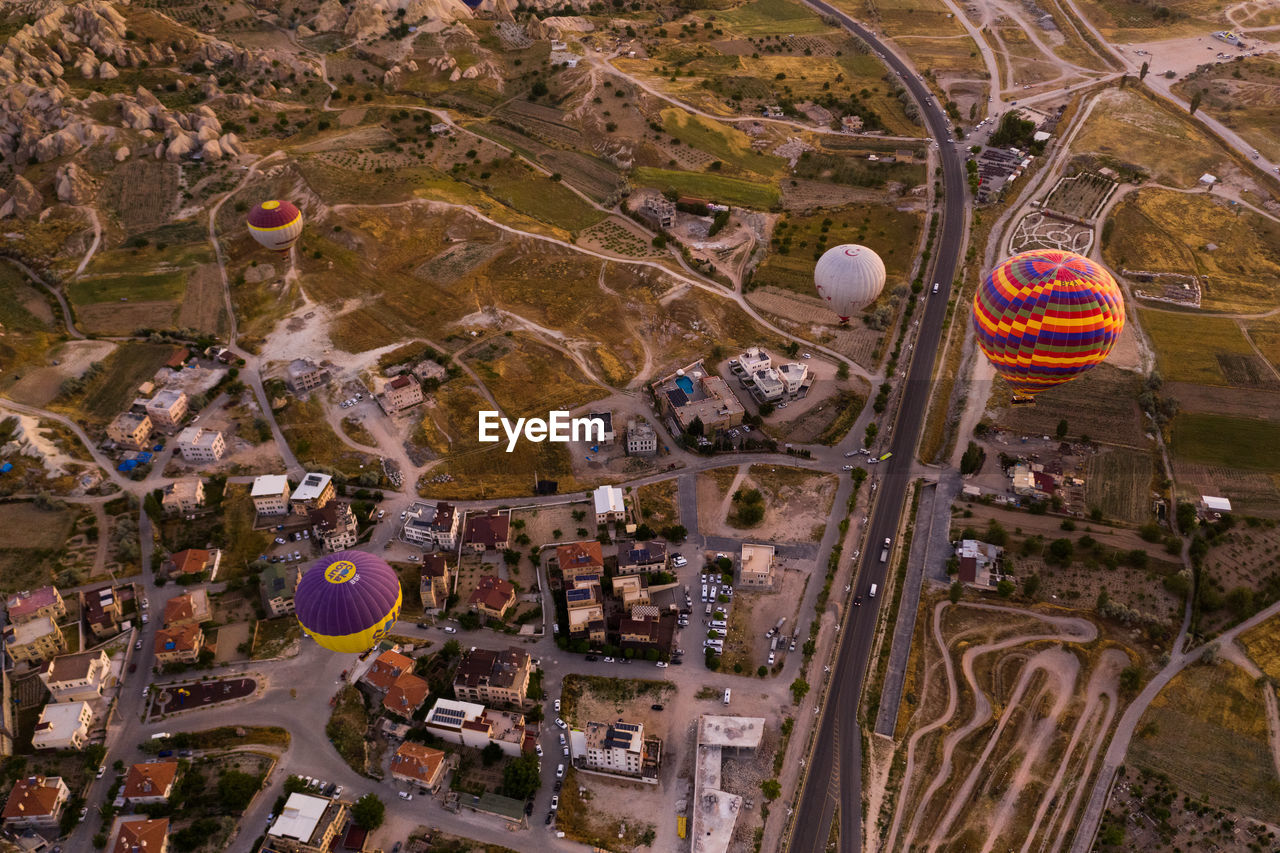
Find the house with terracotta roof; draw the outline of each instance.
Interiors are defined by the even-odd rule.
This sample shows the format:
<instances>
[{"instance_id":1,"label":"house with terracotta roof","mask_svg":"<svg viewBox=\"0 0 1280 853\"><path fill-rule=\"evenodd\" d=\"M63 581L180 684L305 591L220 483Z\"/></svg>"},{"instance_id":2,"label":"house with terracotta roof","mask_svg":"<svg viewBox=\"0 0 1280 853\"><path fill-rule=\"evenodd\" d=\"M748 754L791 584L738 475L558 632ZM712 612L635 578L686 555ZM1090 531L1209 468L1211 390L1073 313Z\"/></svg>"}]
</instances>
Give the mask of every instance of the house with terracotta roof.
<instances>
[{"instance_id":1,"label":"house with terracotta roof","mask_svg":"<svg viewBox=\"0 0 1280 853\"><path fill-rule=\"evenodd\" d=\"M426 699L430 691L428 682L410 672L402 674L392 682L383 699L383 705L386 710L406 718L411 718Z\"/></svg>"},{"instance_id":2,"label":"house with terracotta roof","mask_svg":"<svg viewBox=\"0 0 1280 853\"><path fill-rule=\"evenodd\" d=\"M50 585L31 591L25 591L9 596L6 605L9 622L13 624L23 623L46 615L56 622L66 617L66 606L56 587Z\"/></svg>"},{"instance_id":3,"label":"house with terracotta roof","mask_svg":"<svg viewBox=\"0 0 1280 853\"><path fill-rule=\"evenodd\" d=\"M453 567L451 567L443 554L437 552L423 555L420 579L420 599L425 612L430 612L444 609L456 574Z\"/></svg>"},{"instance_id":4,"label":"house with terracotta roof","mask_svg":"<svg viewBox=\"0 0 1280 853\"><path fill-rule=\"evenodd\" d=\"M51 694L54 702L91 701L100 698L111 676L110 660L103 649L56 657L41 669L39 677Z\"/></svg>"},{"instance_id":5,"label":"house with terracotta roof","mask_svg":"<svg viewBox=\"0 0 1280 853\"><path fill-rule=\"evenodd\" d=\"M157 663L162 664L181 662L192 663L197 661L204 644L204 636L200 626L191 624L184 624L178 626L163 628L157 631L154 646Z\"/></svg>"},{"instance_id":6,"label":"house with terracotta roof","mask_svg":"<svg viewBox=\"0 0 1280 853\"><path fill-rule=\"evenodd\" d=\"M197 575L206 571L210 571L210 579L215 578L220 564L221 554L219 550L188 549L172 554L162 568L171 575Z\"/></svg>"},{"instance_id":7,"label":"house with terracotta roof","mask_svg":"<svg viewBox=\"0 0 1280 853\"><path fill-rule=\"evenodd\" d=\"M515 603L515 589L512 584L493 575L480 576L476 587L471 594L468 601L469 607L487 617L501 619Z\"/></svg>"},{"instance_id":8,"label":"house with terracotta roof","mask_svg":"<svg viewBox=\"0 0 1280 853\"><path fill-rule=\"evenodd\" d=\"M3 827L11 830L56 828L59 824L62 809L71 794L61 777L29 776L16 781L5 803L3 814Z\"/></svg>"},{"instance_id":9,"label":"house with terracotta roof","mask_svg":"<svg viewBox=\"0 0 1280 853\"><path fill-rule=\"evenodd\" d=\"M177 596L169 600L165 606L163 626L172 627L189 624L197 625L207 621L211 618L211 610L206 588L201 587L183 595Z\"/></svg>"},{"instance_id":10,"label":"house with terracotta roof","mask_svg":"<svg viewBox=\"0 0 1280 853\"><path fill-rule=\"evenodd\" d=\"M563 544L556 547L555 552L557 564L563 575L566 583L571 583L580 576L586 574L600 576L604 575L604 567L602 547L600 541L593 540Z\"/></svg>"},{"instance_id":11,"label":"house with terracotta roof","mask_svg":"<svg viewBox=\"0 0 1280 853\"><path fill-rule=\"evenodd\" d=\"M391 762L391 772L394 779L418 786L434 793L438 790L443 777L445 752L416 743L407 741L400 745Z\"/></svg>"},{"instance_id":12,"label":"house with terracotta roof","mask_svg":"<svg viewBox=\"0 0 1280 853\"><path fill-rule=\"evenodd\" d=\"M453 684L454 692L458 700L493 705L502 704L521 705L525 699L531 674L531 658L526 652L513 646L503 651L475 648L465 653L455 672Z\"/></svg>"},{"instance_id":13,"label":"house with terracotta roof","mask_svg":"<svg viewBox=\"0 0 1280 853\"><path fill-rule=\"evenodd\" d=\"M169 821L167 817L157 819L136 819L121 822L120 827L112 853L168 853L168 839Z\"/></svg>"},{"instance_id":14,"label":"house with terracotta roof","mask_svg":"<svg viewBox=\"0 0 1280 853\"><path fill-rule=\"evenodd\" d=\"M387 692L398 677L406 673L412 674L414 667L414 660L398 652L388 650L380 654L361 680L382 694Z\"/></svg>"},{"instance_id":15,"label":"house with terracotta roof","mask_svg":"<svg viewBox=\"0 0 1280 853\"><path fill-rule=\"evenodd\" d=\"M467 550L478 552L489 550L505 550L509 544L509 514L497 509L482 514L468 515L464 526L463 545Z\"/></svg>"},{"instance_id":16,"label":"house with terracotta roof","mask_svg":"<svg viewBox=\"0 0 1280 853\"><path fill-rule=\"evenodd\" d=\"M402 374L387 382L384 386L382 394L378 398L382 407L387 414L395 414L424 401L421 387L414 377Z\"/></svg>"},{"instance_id":17,"label":"house with terracotta roof","mask_svg":"<svg viewBox=\"0 0 1280 853\"><path fill-rule=\"evenodd\" d=\"M120 795L126 802L136 804L156 803L166 801L171 794L179 766L176 761L159 761L131 765L128 771Z\"/></svg>"}]
</instances>

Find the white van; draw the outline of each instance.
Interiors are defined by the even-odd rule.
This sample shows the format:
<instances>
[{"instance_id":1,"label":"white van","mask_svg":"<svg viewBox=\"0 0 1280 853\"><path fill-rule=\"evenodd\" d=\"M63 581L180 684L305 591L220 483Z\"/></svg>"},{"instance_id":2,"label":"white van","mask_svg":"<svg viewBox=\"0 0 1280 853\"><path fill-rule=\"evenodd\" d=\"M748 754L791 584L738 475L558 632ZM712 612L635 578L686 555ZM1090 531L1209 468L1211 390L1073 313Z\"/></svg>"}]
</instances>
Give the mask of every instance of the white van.
<instances>
[{"instance_id":1,"label":"white van","mask_svg":"<svg viewBox=\"0 0 1280 853\"><path fill-rule=\"evenodd\" d=\"M731 697L731 690L728 688L726 688L724 693L723 702L724 705L729 705Z\"/></svg>"},{"instance_id":2,"label":"white van","mask_svg":"<svg viewBox=\"0 0 1280 853\"><path fill-rule=\"evenodd\" d=\"M869 597L874 598L877 592L877 588L878 588L876 584L871 584L869 591Z\"/></svg>"},{"instance_id":3,"label":"white van","mask_svg":"<svg viewBox=\"0 0 1280 853\"><path fill-rule=\"evenodd\" d=\"M713 610L713 604L707 603L705 610L705 617L711 617Z\"/></svg>"},{"instance_id":4,"label":"white van","mask_svg":"<svg viewBox=\"0 0 1280 853\"><path fill-rule=\"evenodd\" d=\"M564 764L558 764L556 772L556 778L558 779L563 778L565 770Z\"/></svg>"},{"instance_id":5,"label":"white van","mask_svg":"<svg viewBox=\"0 0 1280 853\"><path fill-rule=\"evenodd\" d=\"M727 622L717 620L713 620L710 624L711 628L719 630L727 630Z\"/></svg>"}]
</instances>

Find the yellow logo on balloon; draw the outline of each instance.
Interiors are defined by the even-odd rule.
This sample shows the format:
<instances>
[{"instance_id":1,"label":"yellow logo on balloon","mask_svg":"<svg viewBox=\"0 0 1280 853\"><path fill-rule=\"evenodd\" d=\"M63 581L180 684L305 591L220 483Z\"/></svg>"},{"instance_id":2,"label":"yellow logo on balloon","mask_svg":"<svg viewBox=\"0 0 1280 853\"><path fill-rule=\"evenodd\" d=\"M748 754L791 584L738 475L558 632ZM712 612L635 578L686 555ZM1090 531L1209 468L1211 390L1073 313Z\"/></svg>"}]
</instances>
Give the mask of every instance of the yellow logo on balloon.
<instances>
[{"instance_id":1,"label":"yellow logo on balloon","mask_svg":"<svg viewBox=\"0 0 1280 853\"><path fill-rule=\"evenodd\" d=\"M327 568L325 573L325 577L328 582L337 584L347 582L353 578L357 572L357 568L355 564L348 560L342 560L334 563Z\"/></svg>"}]
</instances>

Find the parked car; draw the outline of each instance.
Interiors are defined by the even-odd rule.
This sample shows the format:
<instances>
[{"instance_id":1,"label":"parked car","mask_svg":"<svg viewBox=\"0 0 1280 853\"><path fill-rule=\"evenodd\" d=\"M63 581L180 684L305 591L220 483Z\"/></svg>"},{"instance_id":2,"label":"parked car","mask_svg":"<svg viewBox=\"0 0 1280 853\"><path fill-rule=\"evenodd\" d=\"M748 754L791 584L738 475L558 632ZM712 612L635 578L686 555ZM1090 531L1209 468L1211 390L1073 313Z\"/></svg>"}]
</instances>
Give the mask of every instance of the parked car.
<instances>
[{"instance_id":1,"label":"parked car","mask_svg":"<svg viewBox=\"0 0 1280 853\"><path fill-rule=\"evenodd\" d=\"M100 779L105 775L106 771L106 766L102 765L97 769L96 773L95 778Z\"/></svg>"},{"instance_id":2,"label":"parked car","mask_svg":"<svg viewBox=\"0 0 1280 853\"><path fill-rule=\"evenodd\" d=\"M541 757L544 755L544 751L540 744L536 744L535 747L536 756Z\"/></svg>"},{"instance_id":3,"label":"parked car","mask_svg":"<svg viewBox=\"0 0 1280 853\"><path fill-rule=\"evenodd\" d=\"M286 540L282 537L276 537L275 539L275 543L278 544L285 544Z\"/></svg>"},{"instance_id":4,"label":"parked car","mask_svg":"<svg viewBox=\"0 0 1280 853\"><path fill-rule=\"evenodd\" d=\"M559 798L558 795L553 795L551 803L551 808L553 811L558 809Z\"/></svg>"},{"instance_id":5,"label":"parked car","mask_svg":"<svg viewBox=\"0 0 1280 853\"><path fill-rule=\"evenodd\" d=\"M444 629L445 633L452 634L457 634L457 629L449 626L445 626Z\"/></svg>"},{"instance_id":6,"label":"parked car","mask_svg":"<svg viewBox=\"0 0 1280 853\"><path fill-rule=\"evenodd\" d=\"M664 705L660 704L651 704L651 710L658 711L664 711Z\"/></svg>"},{"instance_id":7,"label":"parked car","mask_svg":"<svg viewBox=\"0 0 1280 853\"><path fill-rule=\"evenodd\" d=\"M669 665L667 663L662 661L658 661L655 665L660 668L665 668Z\"/></svg>"},{"instance_id":8,"label":"parked car","mask_svg":"<svg viewBox=\"0 0 1280 853\"><path fill-rule=\"evenodd\" d=\"M567 729L567 725L561 718L557 717L555 723L559 728L563 729Z\"/></svg>"},{"instance_id":9,"label":"parked car","mask_svg":"<svg viewBox=\"0 0 1280 853\"><path fill-rule=\"evenodd\" d=\"M411 793L400 791L397 795L403 800L409 801L413 799L413 795Z\"/></svg>"},{"instance_id":10,"label":"parked car","mask_svg":"<svg viewBox=\"0 0 1280 853\"><path fill-rule=\"evenodd\" d=\"M142 647L143 643L144 642L140 639L136 641L135 646L135 650L140 650Z\"/></svg>"},{"instance_id":11,"label":"parked car","mask_svg":"<svg viewBox=\"0 0 1280 853\"><path fill-rule=\"evenodd\" d=\"M158 757L164 758L167 757L171 757L174 753L174 751L170 749L166 750L162 750L158 753Z\"/></svg>"},{"instance_id":12,"label":"parked car","mask_svg":"<svg viewBox=\"0 0 1280 853\"><path fill-rule=\"evenodd\" d=\"M555 699L553 704L554 710L557 714L561 711L561 699Z\"/></svg>"},{"instance_id":13,"label":"parked car","mask_svg":"<svg viewBox=\"0 0 1280 853\"><path fill-rule=\"evenodd\" d=\"M614 658L609 656L605 656L607 657L604 657L603 662L608 663L612 663L614 662Z\"/></svg>"}]
</instances>

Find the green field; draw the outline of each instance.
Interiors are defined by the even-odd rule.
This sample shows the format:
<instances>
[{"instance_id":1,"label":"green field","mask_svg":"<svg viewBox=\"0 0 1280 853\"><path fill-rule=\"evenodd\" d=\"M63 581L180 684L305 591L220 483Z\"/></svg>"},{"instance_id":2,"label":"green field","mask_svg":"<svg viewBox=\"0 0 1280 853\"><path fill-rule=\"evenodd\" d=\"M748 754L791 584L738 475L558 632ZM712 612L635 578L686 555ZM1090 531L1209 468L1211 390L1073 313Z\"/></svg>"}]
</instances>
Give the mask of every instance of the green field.
<instances>
[{"instance_id":1,"label":"green field","mask_svg":"<svg viewBox=\"0 0 1280 853\"><path fill-rule=\"evenodd\" d=\"M1240 418L1204 413L1182 413L1176 416L1172 424L1172 449L1175 456L1185 461L1233 468L1258 470L1272 472L1280 470L1280 424L1258 419Z\"/></svg>"},{"instance_id":2,"label":"green field","mask_svg":"<svg viewBox=\"0 0 1280 853\"><path fill-rule=\"evenodd\" d=\"M184 296L186 282L186 272L176 270L150 274L116 275L92 278L82 278L72 283L68 290L72 302L78 304L125 301L178 301Z\"/></svg>"},{"instance_id":3,"label":"green field","mask_svg":"<svg viewBox=\"0 0 1280 853\"><path fill-rule=\"evenodd\" d=\"M79 406L91 418L104 423L109 421L126 408L131 400L137 395L140 384L151 379L175 351L172 345L137 343L130 342L122 344L104 360L101 374L90 383Z\"/></svg>"},{"instance_id":4,"label":"green field","mask_svg":"<svg viewBox=\"0 0 1280 853\"><path fill-rule=\"evenodd\" d=\"M735 9L717 14L717 21L722 23L728 28L747 35L774 35L779 33L806 34L825 32L831 29L811 10L790 0L755 0Z\"/></svg>"},{"instance_id":5,"label":"green field","mask_svg":"<svg viewBox=\"0 0 1280 853\"><path fill-rule=\"evenodd\" d=\"M482 188L492 197L519 212L572 232L581 231L601 221L607 214L593 207L558 181L553 180L520 161L507 160L486 178L480 178Z\"/></svg>"},{"instance_id":6,"label":"green field","mask_svg":"<svg viewBox=\"0 0 1280 853\"><path fill-rule=\"evenodd\" d=\"M1211 385L1230 385L1218 357L1257 357L1233 320L1217 317L1211 317L1157 310L1139 310L1141 325L1156 351L1159 372L1166 381L1181 381Z\"/></svg>"},{"instance_id":7,"label":"green field","mask_svg":"<svg viewBox=\"0 0 1280 853\"><path fill-rule=\"evenodd\" d=\"M748 181L708 174L661 169L649 167L640 167L635 170L633 178L637 184L662 190L673 188L681 194L705 199L712 202L745 207L766 211L781 200L780 191L775 184Z\"/></svg>"},{"instance_id":8,"label":"green field","mask_svg":"<svg viewBox=\"0 0 1280 853\"><path fill-rule=\"evenodd\" d=\"M662 110L663 127L666 132L690 147L697 148L742 171L759 173L768 176L777 176L786 165L786 161L779 157L763 154L752 149L750 137L737 129L674 107Z\"/></svg>"}]
</instances>

